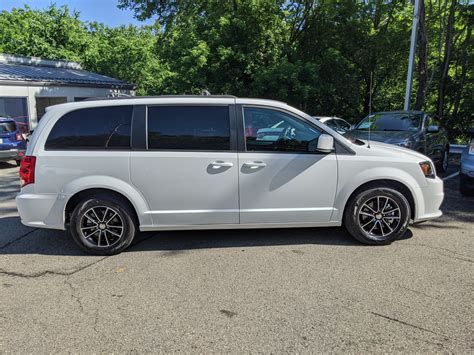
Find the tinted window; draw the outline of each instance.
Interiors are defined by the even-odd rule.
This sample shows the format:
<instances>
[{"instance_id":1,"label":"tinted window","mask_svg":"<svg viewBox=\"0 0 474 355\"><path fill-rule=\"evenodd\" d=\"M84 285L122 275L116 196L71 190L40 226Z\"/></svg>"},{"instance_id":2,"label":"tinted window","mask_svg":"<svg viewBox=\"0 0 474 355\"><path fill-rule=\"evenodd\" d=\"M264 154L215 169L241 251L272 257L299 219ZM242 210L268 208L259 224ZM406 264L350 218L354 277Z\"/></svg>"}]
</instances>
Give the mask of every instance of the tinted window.
<instances>
[{"instance_id":1,"label":"tinted window","mask_svg":"<svg viewBox=\"0 0 474 355\"><path fill-rule=\"evenodd\" d=\"M130 145L132 106L114 106L112 107L86 108L70 112L66 114L56 122L49 136L45 146L46 149L129 149Z\"/></svg>"},{"instance_id":2,"label":"tinted window","mask_svg":"<svg viewBox=\"0 0 474 355\"><path fill-rule=\"evenodd\" d=\"M317 139L320 135L320 131L306 123L290 115L283 112L269 109L248 107L244 111L246 146L246 151L275 151L298 152L308 152L308 143Z\"/></svg>"},{"instance_id":3,"label":"tinted window","mask_svg":"<svg viewBox=\"0 0 474 355\"><path fill-rule=\"evenodd\" d=\"M230 135L229 112L228 106L156 106L148 108L148 149L189 150L230 150Z\"/></svg>"},{"instance_id":4,"label":"tinted window","mask_svg":"<svg viewBox=\"0 0 474 355\"><path fill-rule=\"evenodd\" d=\"M360 130L366 130L370 129L376 131L415 131L420 128L421 124L422 115L418 114L404 113L379 113L368 116L357 125L355 129Z\"/></svg>"},{"instance_id":5,"label":"tinted window","mask_svg":"<svg viewBox=\"0 0 474 355\"><path fill-rule=\"evenodd\" d=\"M16 126L14 122L0 122L0 133L11 133L16 131Z\"/></svg>"}]
</instances>

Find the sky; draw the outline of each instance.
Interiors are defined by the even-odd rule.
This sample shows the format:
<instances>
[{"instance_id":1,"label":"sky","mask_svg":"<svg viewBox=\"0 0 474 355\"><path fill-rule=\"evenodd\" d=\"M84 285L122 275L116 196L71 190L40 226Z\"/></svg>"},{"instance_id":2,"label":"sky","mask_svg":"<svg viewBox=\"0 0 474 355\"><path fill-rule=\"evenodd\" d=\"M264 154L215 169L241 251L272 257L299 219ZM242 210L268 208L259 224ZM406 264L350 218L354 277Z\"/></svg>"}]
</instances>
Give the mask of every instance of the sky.
<instances>
[{"instance_id":1,"label":"sky","mask_svg":"<svg viewBox=\"0 0 474 355\"><path fill-rule=\"evenodd\" d=\"M134 18L132 10L122 10L117 8L118 0L0 0L0 11L4 10L9 11L13 8L21 8L25 4L35 9L43 9L52 4L56 4L57 6L68 5L70 10L77 9L80 13L80 19L83 21L94 21L101 22L109 26L118 26L124 24L132 24L137 25L152 24L154 20L149 20L141 22Z\"/></svg>"}]
</instances>

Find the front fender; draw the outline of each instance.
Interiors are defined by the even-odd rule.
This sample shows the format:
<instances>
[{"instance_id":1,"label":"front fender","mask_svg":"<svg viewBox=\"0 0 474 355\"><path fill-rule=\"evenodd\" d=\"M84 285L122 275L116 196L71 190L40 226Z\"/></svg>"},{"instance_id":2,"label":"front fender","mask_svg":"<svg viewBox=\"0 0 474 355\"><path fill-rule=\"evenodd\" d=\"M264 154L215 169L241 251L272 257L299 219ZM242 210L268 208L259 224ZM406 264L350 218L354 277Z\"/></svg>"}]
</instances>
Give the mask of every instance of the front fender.
<instances>
[{"instance_id":1,"label":"front fender","mask_svg":"<svg viewBox=\"0 0 474 355\"><path fill-rule=\"evenodd\" d=\"M398 182L406 186L412 195L415 203L415 210L420 202L419 184L415 178L403 170L395 168L379 167L374 167L361 171L355 175L351 175L346 177L339 175L337 192L334 206L335 208L332 217L332 221L342 221L343 213L346 205L353 192L361 186L367 183L380 180L390 180Z\"/></svg>"}]
</instances>

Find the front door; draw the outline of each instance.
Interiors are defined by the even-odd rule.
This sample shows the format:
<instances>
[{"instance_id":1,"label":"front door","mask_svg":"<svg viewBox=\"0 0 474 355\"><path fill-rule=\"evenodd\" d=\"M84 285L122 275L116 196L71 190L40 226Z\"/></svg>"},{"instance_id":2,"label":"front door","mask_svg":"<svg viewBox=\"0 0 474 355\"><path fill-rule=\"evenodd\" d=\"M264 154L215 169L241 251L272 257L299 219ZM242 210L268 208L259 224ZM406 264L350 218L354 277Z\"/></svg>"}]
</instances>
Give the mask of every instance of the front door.
<instances>
[{"instance_id":1,"label":"front door","mask_svg":"<svg viewBox=\"0 0 474 355\"><path fill-rule=\"evenodd\" d=\"M148 203L155 226L229 224L239 223L238 186L238 158L235 149L231 149L231 128L230 109L229 105L211 106L167 106L162 105L148 107L147 124L147 149L140 151L132 151L131 164L131 175L133 184L139 189Z\"/></svg>"},{"instance_id":2,"label":"front door","mask_svg":"<svg viewBox=\"0 0 474 355\"><path fill-rule=\"evenodd\" d=\"M246 107L242 108L245 142L245 151L239 154L240 224L267 223L324 223L330 220L333 208L337 184L337 158L335 154L322 154L308 151L308 145L311 141L313 145L321 133L319 129L291 114L280 110L260 107Z\"/></svg>"}]
</instances>

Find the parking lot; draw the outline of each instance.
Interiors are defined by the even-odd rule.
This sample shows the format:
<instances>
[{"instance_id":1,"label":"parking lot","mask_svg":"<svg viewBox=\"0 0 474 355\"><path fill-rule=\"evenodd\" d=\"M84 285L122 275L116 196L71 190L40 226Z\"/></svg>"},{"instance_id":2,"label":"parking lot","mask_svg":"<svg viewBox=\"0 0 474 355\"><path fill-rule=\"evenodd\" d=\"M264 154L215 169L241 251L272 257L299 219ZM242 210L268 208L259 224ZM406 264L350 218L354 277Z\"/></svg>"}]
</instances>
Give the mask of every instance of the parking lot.
<instances>
[{"instance_id":1,"label":"parking lot","mask_svg":"<svg viewBox=\"0 0 474 355\"><path fill-rule=\"evenodd\" d=\"M21 225L14 202L18 188L17 166L0 162L0 351L21 353L54 352L143 352L148 351L225 352L420 351L466 352L474 350L472 303L473 295L474 199L459 195L457 177L446 180L442 218L411 227L403 239L389 246L371 247L357 243L341 228L220 231L191 231L142 234L130 249L119 255L108 257L89 256L80 252L66 232L33 229ZM446 175L457 172L454 165Z\"/></svg>"}]
</instances>

